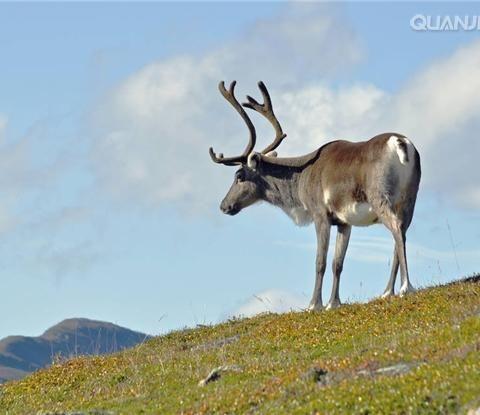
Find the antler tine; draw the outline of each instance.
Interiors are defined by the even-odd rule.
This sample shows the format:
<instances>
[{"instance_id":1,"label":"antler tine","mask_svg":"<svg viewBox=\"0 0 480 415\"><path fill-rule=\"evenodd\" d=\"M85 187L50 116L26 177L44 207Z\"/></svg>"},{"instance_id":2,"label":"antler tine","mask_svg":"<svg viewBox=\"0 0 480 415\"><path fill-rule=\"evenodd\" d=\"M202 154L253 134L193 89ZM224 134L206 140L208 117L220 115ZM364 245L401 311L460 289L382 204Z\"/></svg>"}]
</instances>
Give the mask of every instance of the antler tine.
<instances>
[{"instance_id":1,"label":"antler tine","mask_svg":"<svg viewBox=\"0 0 480 415\"><path fill-rule=\"evenodd\" d=\"M224 81L221 81L218 86L219 90L222 95L236 110L240 115L246 124L250 134L249 141L243 153L240 156L225 158L222 153L217 156L212 147L210 147L209 152L212 159L215 163L219 163L227 165L236 165L245 163L249 154L253 151L256 141L256 133L255 128L249 117L241 105L235 97L234 92L236 81L232 81L228 91L226 90Z\"/></svg>"},{"instance_id":2,"label":"antler tine","mask_svg":"<svg viewBox=\"0 0 480 415\"><path fill-rule=\"evenodd\" d=\"M255 99L247 95L248 102L242 104L243 106L254 110L258 112L266 118L271 123L274 128L276 135L274 140L271 144L261 151L262 154L266 154L277 148L283 140L287 135L283 131L280 124L273 111L271 100L270 96L266 87L264 83L261 81L257 84L262 94L263 100L263 104L258 103Z\"/></svg>"}]
</instances>

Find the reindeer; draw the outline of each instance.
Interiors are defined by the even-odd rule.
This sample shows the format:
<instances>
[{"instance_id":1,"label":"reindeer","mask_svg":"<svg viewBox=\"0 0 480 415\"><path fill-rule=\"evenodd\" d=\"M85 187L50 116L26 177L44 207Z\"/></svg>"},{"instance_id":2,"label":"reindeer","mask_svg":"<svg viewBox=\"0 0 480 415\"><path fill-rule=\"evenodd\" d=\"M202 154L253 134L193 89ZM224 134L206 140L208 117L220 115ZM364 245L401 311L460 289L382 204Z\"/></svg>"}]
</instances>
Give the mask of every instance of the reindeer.
<instances>
[{"instance_id":1,"label":"reindeer","mask_svg":"<svg viewBox=\"0 0 480 415\"><path fill-rule=\"evenodd\" d=\"M333 263L333 283L331 295L326 310L341 305L339 294L339 283L352 226L367 226L381 222L392 233L395 243L390 277L382 298L394 295L395 280L400 266L401 283L400 296L415 290L410 283L405 248L407 230L412 220L421 175L420 156L412 142L403 135L395 133L383 133L363 142L332 141L304 156L279 158L274 151L286 137L274 113L270 96L264 82L258 83L264 101L262 105L249 95L246 102L240 105L234 94L236 80L226 90L223 80L219 85L219 91L241 116L249 131L249 141L241 156L226 157L222 154L217 155L210 147L209 152L213 162L229 166L239 166L232 185L219 207L225 214L235 215L245 208L259 201L264 201L280 208L298 225L314 223L317 237L316 278L309 310L319 310L323 308L322 291L331 226L335 225L337 229L335 252ZM254 110L266 118L272 125L276 134L273 142L260 152L254 151L256 140L256 129L243 107Z\"/></svg>"}]
</instances>

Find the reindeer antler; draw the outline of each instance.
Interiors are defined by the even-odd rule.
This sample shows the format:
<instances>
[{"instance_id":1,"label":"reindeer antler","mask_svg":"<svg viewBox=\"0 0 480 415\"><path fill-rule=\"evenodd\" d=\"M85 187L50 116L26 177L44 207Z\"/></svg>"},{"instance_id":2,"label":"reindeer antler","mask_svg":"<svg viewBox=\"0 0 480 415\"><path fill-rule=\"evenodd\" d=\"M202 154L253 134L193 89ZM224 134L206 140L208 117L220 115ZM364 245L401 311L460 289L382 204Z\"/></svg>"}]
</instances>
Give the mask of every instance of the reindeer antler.
<instances>
[{"instance_id":1,"label":"reindeer antler","mask_svg":"<svg viewBox=\"0 0 480 415\"><path fill-rule=\"evenodd\" d=\"M273 142L263 150L261 152L262 154L266 154L275 149L280 145L283 140L287 135L283 132L279 122L276 117L273 111L271 99L267 89L264 83L261 81L257 83L262 95L264 100L263 104L258 103L255 99L247 95L248 102L242 104L243 106L254 110L258 112L266 118L272 125L276 133L276 136Z\"/></svg>"},{"instance_id":2,"label":"reindeer antler","mask_svg":"<svg viewBox=\"0 0 480 415\"><path fill-rule=\"evenodd\" d=\"M248 155L252 152L256 142L256 133L255 128L249 117L238 101L235 97L234 92L236 81L231 82L228 92L225 87L224 81L221 81L218 86L219 90L222 95L235 109L240 115L246 124L250 134L249 141L242 155L234 157L225 158L221 153L217 156L212 147L210 147L209 152L212 159L215 163L219 163L227 165L237 165L246 163Z\"/></svg>"}]
</instances>

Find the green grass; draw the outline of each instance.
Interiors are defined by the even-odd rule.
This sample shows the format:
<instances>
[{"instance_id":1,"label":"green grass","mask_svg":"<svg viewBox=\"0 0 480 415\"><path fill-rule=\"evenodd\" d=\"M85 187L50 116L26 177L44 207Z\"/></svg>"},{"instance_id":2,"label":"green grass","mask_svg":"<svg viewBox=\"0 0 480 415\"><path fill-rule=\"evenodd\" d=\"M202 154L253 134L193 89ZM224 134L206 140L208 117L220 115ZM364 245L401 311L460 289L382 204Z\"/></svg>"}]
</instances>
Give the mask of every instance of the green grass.
<instances>
[{"instance_id":1,"label":"green grass","mask_svg":"<svg viewBox=\"0 0 480 415\"><path fill-rule=\"evenodd\" d=\"M0 412L11 414L107 410L120 414L143 413L162 414L177 413L192 414L209 413L312 414L316 413L413 414L467 413L469 409L480 407L480 284L478 280L425 289L407 297L373 301L367 304L350 304L334 310L317 313L296 312L280 315L266 314L249 319L234 320L223 324L179 331L155 338L133 349L112 356L74 359L38 372L20 381L8 383L0 387ZM233 365L238 369L222 372L219 379L202 387L197 385L212 369L222 365ZM380 374L376 370L400 363L407 363L409 370L400 374ZM316 377L314 368L325 370L326 375Z\"/></svg>"}]
</instances>

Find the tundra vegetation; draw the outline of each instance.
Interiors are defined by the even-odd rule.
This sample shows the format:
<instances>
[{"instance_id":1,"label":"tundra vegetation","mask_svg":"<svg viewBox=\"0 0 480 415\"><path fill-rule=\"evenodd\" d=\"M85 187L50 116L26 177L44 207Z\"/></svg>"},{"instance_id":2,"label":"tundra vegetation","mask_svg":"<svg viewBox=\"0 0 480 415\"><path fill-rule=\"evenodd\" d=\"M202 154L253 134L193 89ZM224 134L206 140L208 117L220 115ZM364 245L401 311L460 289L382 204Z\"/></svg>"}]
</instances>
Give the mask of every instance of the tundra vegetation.
<instances>
[{"instance_id":1,"label":"tundra vegetation","mask_svg":"<svg viewBox=\"0 0 480 415\"><path fill-rule=\"evenodd\" d=\"M467 413L480 407L480 274L460 282L424 289L402 298L396 297L375 300L365 304L348 304L336 309L320 312L292 312L280 315L268 313L247 319L234 319L221 324L177 331L153 338L132 349L108 356L76 358L39 371L20 381L6 383L0 387L0 412L9 414L46 413L103 413L126 414L139 413L166 414L257 413L261 414L352 413L405 413L412 414Z\"/></svg>"}]
</instances>

